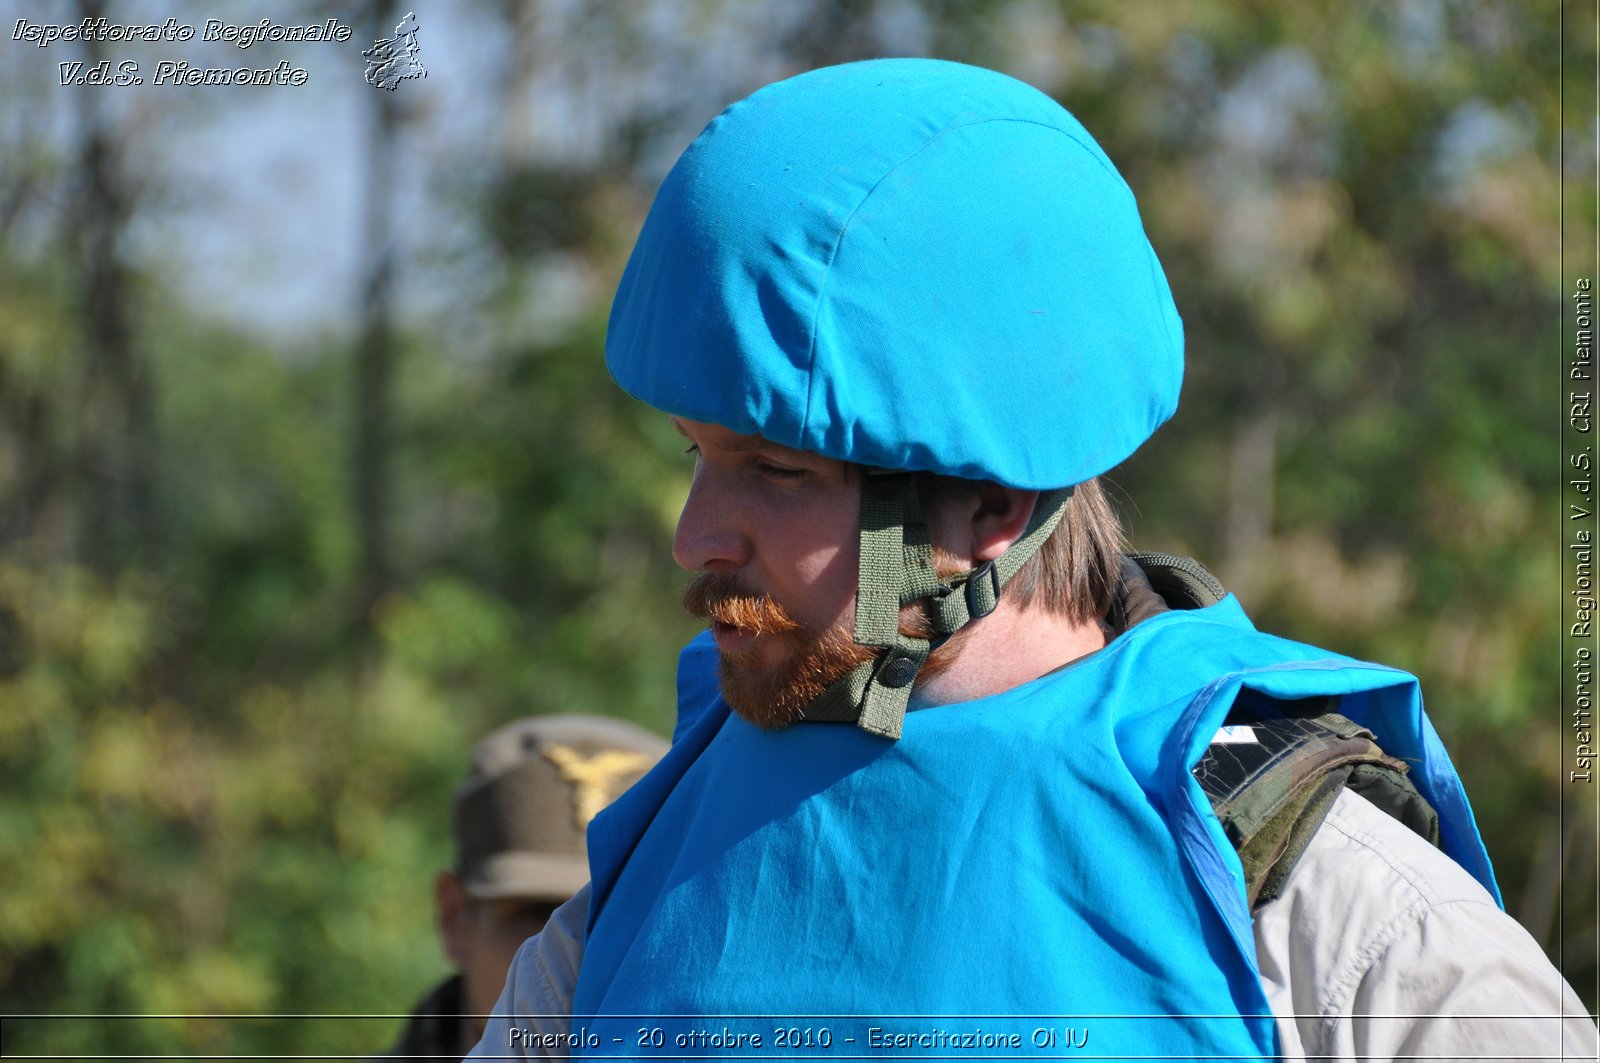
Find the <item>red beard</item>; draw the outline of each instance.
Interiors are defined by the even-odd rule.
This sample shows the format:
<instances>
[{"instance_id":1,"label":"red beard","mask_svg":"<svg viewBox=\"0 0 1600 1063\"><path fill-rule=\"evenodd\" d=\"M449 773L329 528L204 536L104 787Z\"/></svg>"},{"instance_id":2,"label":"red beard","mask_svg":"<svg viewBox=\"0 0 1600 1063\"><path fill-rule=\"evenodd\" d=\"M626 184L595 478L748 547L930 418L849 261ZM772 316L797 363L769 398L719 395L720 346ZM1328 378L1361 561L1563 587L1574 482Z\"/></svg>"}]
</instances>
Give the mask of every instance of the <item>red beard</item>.
<instances>
[{"instance_id":1,"label":"red beard","mask_svg":"<svg viewBox=\"0 0 1600 1063\"><path fill-rule=\"evenodd\" d=\"M803 627L770 595L750 591L731 575L706 572L697 575L685 590L683 606L692 616L759 634L764 640L780 642L787 654L777 666L761 665L759 643L735 652L720 652L719 676L724 700L747 721L764 729L775 730L789 726L803 717L805 708L856 667L878 656L882 648L856 645L849 629L838 624L819 632ZM958 652L963 633L958 632L932 655L917 676L920 683L947 669ZM927 639L933 631L922 608L902 609L900 628L902 634ZM941 575L950 566L936 556Z\"/></svg>"}]
</instances>

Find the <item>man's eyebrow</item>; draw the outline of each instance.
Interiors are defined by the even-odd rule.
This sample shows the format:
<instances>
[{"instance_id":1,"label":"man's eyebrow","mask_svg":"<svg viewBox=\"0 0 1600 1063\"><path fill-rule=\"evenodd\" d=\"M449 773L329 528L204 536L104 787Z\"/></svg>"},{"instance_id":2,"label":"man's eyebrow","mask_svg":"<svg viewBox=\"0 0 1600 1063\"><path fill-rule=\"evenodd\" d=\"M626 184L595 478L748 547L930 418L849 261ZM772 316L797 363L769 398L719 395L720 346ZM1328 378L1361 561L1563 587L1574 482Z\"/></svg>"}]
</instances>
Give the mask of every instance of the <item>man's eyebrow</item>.
<instances>
[{"instance_id":1,"label":"man's eyebrow","mask_svg":"<svg viewBox=\"0 0 1600 1063\"><path fill-rule=\"evenodd\" d=\"M793 449L769 441L757 436L735 435L726 440L719 440L715 445L716 449L730 452L743 453L772 449L789 451ZM677 433L687 439L691 438L678 417L670 417L669 422Z\"/></svg>"}]
</instances>

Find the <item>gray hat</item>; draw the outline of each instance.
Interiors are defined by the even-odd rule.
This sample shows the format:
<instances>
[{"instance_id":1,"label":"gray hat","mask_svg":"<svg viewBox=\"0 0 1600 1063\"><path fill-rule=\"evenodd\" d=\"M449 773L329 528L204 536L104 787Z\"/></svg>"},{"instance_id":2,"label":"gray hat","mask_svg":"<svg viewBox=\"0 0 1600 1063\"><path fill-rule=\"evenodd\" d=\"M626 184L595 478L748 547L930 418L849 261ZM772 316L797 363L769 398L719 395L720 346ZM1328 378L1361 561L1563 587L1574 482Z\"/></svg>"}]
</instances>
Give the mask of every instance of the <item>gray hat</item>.
<instances>
[{"instance_id":1,"label":"gray hat","mask_svg":"<svg viewBox=\"0 0 1600 1063\"><path fill-rule=\"evenodd\" d=\"M603 717L571 714L524 718L493 731L475 746L471 772L454 793L451 828L457 852L457 868L467 893L477 898L524 897L563 901L589 881L585 833L590 818L648 771L670 746L665 740L632 724Z\"/></svg>"}]
</instances>

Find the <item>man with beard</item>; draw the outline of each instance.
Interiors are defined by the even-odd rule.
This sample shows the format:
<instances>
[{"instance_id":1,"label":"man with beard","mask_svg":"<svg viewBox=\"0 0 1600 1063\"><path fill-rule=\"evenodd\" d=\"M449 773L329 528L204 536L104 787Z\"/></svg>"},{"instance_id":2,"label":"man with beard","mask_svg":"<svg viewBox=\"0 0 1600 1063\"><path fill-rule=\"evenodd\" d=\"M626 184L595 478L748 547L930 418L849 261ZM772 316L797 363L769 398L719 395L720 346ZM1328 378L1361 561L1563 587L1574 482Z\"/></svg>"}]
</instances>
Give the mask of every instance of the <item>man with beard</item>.
<instances>
[{"instance_id":1,"label":"man with beard","mask_svg":"<svg viewBox=\"0 0 1600 1063\"><path fill-rule=\"evenodd\" d=\"M1467 802L1409 675L1255 632L1237 602L1191 561L1129 554L1095 478L1125 459L1174 411L1182 373L1182 325L1128 189L1087 131L1048 97L999 74L932 60L887 60L818 70L766 88L713 120L665 179L619 287L605 347L619 385L672 418L695 462L673 554L694 576L685 604L711 627L680 659L678 731L664 761L592 825L589 888L522 949L477 1054L707 1055L1058 1054L1063 1046L1113 1058L1551 1054L1592 1045L1595 1031L1535 943L1503 914ZM1258 831L1260 790L1217 780L1273 772L1293 768Z\"/></svg>"}]
</instances>

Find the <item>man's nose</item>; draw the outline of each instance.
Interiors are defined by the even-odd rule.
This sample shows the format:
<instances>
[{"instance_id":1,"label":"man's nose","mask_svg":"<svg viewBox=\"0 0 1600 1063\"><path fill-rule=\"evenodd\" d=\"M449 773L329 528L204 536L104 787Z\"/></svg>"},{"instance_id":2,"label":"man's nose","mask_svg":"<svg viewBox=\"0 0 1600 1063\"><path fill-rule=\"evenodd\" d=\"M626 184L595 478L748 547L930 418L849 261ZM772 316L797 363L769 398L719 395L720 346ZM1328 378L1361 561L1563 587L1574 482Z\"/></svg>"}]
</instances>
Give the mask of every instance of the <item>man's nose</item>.
<instances>
[{"instance_id":1,"label":"man's nose","mask_svg":"<svg viewBox=\"0 0 1600 1063\"><path fill-rule=\"evenodd\" d=\"M673 545L673 559L687 571L729 571L743 566L750 559L750 542L741 529L740 514L734 502L716 487L713 477L697 471L677 525Z\"/></svg>"}]
</instances>

